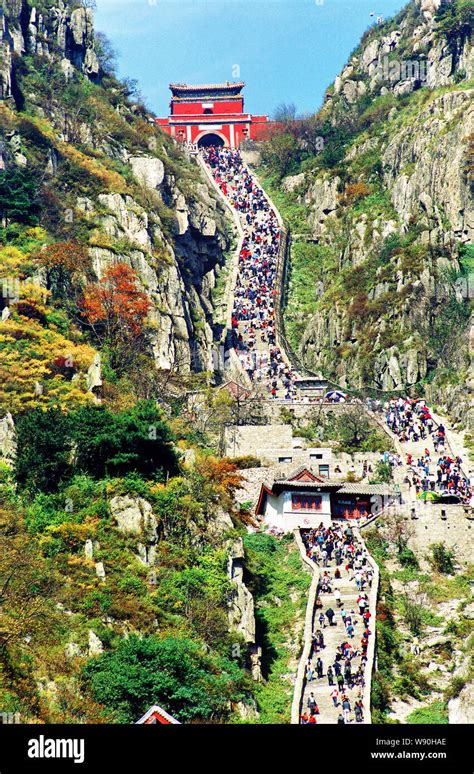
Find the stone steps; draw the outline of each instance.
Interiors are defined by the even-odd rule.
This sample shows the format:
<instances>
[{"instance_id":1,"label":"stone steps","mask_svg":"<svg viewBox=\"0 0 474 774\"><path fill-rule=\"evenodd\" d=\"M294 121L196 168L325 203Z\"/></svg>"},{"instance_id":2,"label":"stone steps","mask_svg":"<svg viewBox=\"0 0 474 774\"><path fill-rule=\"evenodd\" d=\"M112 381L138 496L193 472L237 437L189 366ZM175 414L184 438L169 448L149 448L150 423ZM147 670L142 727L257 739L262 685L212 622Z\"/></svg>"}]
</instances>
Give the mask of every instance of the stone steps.
<instances>
[{"instance_id":1,"label":"stone steps","mask_svg":"<svg viewBox=\"0 0 474 774\"><path fill-rule=\"evenodd\" d=\"M337 605L333 591L328 593L320 593L320 598L323 604L323 614L331 606L335 612L336 625L330 626L326 622L325 626L319 626L319 612L315 613L314 630L321 628L324 637L325 647L316 653L312 653L312 662L315 667L318 656L322 659L324 675L320 679L316 677L309 683L305 684L303 697L302 710L306 712L309 693L314 693L320 712L317 716L317 724L335 724L341 709L340 705L335 709L330 694L333 689L327 682L326 671L328 666L334 663L337 648L343 640L347 639L346 630L340 615L341 608ZM359 645L362 633L363 620L358 611L359 609L356 603L359 593L355 581L350 581L341 565L339 566L344 576L338 581L331 580L332 587L338 589L341 593L341 600L345 609L349 613L354 609L353 622L355 632L352 641L356 649ZM360 698L361 689L358 685L351 689L346 686L343 690L349 697L352 709L356 700ZM360 665L360 655L351 659L352 672L356 673ZM327 569L330 574L334 573L337 564L333 561L326 567L319 568L323 572ZM355 723L354 715L351 711L350 720ZM369 594L370 588L364 590Z\"/></svg>"}]
</instances>

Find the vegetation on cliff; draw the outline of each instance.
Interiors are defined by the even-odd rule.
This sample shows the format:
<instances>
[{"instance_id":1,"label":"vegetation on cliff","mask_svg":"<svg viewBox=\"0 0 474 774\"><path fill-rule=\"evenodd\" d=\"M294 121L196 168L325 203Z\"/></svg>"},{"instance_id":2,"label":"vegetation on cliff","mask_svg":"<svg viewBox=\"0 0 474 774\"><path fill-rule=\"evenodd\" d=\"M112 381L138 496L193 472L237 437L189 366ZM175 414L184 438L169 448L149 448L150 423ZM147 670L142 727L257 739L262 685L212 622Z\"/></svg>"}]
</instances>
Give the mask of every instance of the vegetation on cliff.
<instances>
[{"instance_id":1,"label":"vegetation on cliff","mask_svg":"<svg viewBox=\"0 0 474 774\"><path fill-rule=\"evenodd\" d=\"M471 173L472 137L469 130L472 105L472 47L468 33L472 25L472 4L459 0L441 6L433 22L426 20L418 2L412 2L392 20L370 28L327 94L325 103L315 116L286 122L285 128L261 150L263 178L293 233L284 319L287 337L307 367L349 388L372 387L387 391L409 387L421 395L429 388L431 398L449 404L448 387L457 387L457 417L467 421L468 401L462 390L469 369L468 332L471 308L466 286L473 243L469 217L472 209Z\"/></svg>"}]
</instances>

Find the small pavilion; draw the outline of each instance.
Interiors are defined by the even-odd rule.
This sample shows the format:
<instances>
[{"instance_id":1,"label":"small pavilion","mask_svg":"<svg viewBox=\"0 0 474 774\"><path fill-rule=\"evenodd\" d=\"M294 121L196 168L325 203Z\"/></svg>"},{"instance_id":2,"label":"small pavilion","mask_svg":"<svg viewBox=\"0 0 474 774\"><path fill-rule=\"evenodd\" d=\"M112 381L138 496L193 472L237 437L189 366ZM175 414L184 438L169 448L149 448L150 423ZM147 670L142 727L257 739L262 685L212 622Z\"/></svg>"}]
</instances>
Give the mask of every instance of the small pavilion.
<instances>
[{"instance_id":1,"label":"small pavilion","mask_svg":"<svg viewBox=\"0 0 474 774\"><path fill-rule=\"evenodd\" d=\"M256 510L256 515L262 517L269 526L288 532L298 528L317 528L322 522L326 527L336 520L364 520L382 511L386 507L399 499L399 495L394 488L386 484L377 484L337 482L318 476L308 467L303 466L286 478L276 479L271 486L262 484Z\"/></svg>"}]
</instances>

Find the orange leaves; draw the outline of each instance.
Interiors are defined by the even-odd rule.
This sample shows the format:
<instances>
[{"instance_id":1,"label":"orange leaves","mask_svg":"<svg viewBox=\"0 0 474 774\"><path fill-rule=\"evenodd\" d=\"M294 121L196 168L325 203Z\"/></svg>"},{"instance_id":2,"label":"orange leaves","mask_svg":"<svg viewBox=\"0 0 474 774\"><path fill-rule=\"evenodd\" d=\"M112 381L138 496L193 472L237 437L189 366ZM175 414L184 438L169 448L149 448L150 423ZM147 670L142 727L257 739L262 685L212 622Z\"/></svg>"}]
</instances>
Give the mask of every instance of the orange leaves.
<instances>
[{"instance_id":1,"label":"orange leaves","mask_svg":"<svg viewBox=\"0 0 474 774\"><path fill-rule=\"evenodd\" d=\"M38 259L41 264L49 269L56 268L61 268L70 272L84 272L90 268L90 259L86 248L74 242L59 242L50 245L38 255Z\"/></svg>"},{"instance_id":2,"label":"orange leaves","mask_svg":"<svg viewBox=\"0 0 474 774\"><path fill-rule=\"evenodd\" d=\"M197 471L215 486L217 490L223 493L230 494L242 487L245 480L240 472L233 463L226 459L221 459L211 456L207 456L197 460L195 467Z\"/></svg>"},{"instance_id":3,"label":"orange leaves","mask_svg":"<svg viewBox=\"0 0 474 774\"><path fill-rule=\"evenodd\" d=\"M356 183L347 185L344 192L343 196L341 198L343 203L350 206L351 205L370 194L372 190L363 182L358 182Z\"/></svg>"},{"instance_id":4,"label":"orange leaves","mask_svg":"<svg viewBox=\"0 0 474 774\"><path fill-rule=\"evenodd\" d=\"M150 301L146 294L138 288L137 275L131 267L124 263L116 263L108 268L99 284L91 284L86 287L81 304L83 316L88 323L93 326L100 324L104 327L106 338L114 337L115 335L137 337L143 332L143 326L151 305Z\"/></svg>"}]
</instances>

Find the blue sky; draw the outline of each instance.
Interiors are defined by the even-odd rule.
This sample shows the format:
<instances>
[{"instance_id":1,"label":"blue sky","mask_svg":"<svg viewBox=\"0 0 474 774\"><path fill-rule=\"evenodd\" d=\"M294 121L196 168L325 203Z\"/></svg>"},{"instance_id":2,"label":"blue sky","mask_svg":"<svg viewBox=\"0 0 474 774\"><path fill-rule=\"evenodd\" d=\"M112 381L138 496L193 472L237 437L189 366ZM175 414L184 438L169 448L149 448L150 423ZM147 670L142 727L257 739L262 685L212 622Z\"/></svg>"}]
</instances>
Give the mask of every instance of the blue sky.
<instances>
[{"instance_id":1,"label":"blue sky","mask_svg":"<svg viewBox=\"0 0 474 774\"><path fill-rule=\"evenodd\" d=\"M160 116L167 116L170 93L167 86L171 82L206 83L241 79L245 81L246 111L271 115L277 105L283 102L295 102L299 113L314 112L320 106L325 89L341 69L363 33L374 21L370 12L389 18L406 4L406 0L97 0L96 29L107 34L118 54L118 75L137 79L147 104Z\"/></svg>"}]
</instances>

